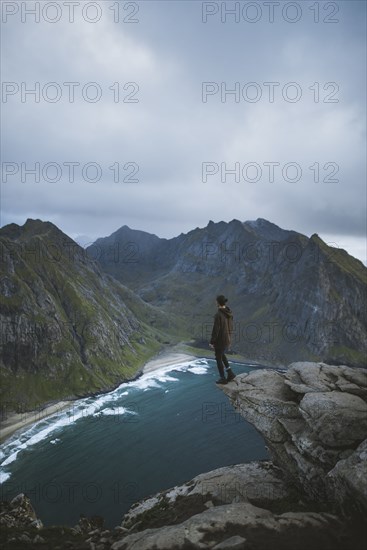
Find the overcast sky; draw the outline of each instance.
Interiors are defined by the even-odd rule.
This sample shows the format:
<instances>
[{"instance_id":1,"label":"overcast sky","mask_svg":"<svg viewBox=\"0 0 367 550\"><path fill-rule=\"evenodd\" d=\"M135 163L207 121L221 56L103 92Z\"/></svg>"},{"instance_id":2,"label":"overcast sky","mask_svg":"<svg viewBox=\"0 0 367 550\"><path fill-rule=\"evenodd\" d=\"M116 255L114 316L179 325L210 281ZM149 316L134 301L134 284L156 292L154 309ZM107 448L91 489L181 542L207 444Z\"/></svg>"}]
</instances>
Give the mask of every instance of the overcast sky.
<instances>
[{"instance_id":1,"label":"overcast sky","mask_svg":"<svg viewBox=\"0 0 367 550\"><path fill-rule=\"evenodd\" d=\"M365 1L311 2L239 2L163 1L126 2L122 1L38 2L40 13L38 18L36 2L2 2L2 69L3 91L2 189L1 226L12 222L23 224L28 217L51 221L73 238L83 235L91 239L108 235L124 224L168 238L207 225L208 221L253 220L261 216L286 229L292 229L308 235L315 233L366 262L366 189L365 185L366 5Z\"/></svg>"}]
</instances>

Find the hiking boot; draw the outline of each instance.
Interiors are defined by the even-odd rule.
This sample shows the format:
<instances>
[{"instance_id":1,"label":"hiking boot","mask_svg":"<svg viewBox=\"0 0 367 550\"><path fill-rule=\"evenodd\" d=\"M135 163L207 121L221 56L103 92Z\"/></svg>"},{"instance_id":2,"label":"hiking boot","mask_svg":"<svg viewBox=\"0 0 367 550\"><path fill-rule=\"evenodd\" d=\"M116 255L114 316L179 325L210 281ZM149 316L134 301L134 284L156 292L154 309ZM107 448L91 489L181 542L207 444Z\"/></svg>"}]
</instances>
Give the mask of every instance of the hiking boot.
<instances>
[{"instance_id":1,"label":"hiking boot","mask_svg":"<svg viewBox=\"0 0 367 550\"><path fill-rule=\"evenodd\" d=\"M216 382L216 384L223 384L221 385L227 384L227 382L226 378L219 378Z\"/></svg>"},{"instance_id":2,"label":"hiking boot","mask_svg":"<svg viewBox=\"0 0 367 550\"><path fill-rule=\"evenodd\" d=\"M228 369L227 372L227 380L226 378L227 383L231 381L235 378L235 375L231 369Z\"/></svg>"}]
</instances>

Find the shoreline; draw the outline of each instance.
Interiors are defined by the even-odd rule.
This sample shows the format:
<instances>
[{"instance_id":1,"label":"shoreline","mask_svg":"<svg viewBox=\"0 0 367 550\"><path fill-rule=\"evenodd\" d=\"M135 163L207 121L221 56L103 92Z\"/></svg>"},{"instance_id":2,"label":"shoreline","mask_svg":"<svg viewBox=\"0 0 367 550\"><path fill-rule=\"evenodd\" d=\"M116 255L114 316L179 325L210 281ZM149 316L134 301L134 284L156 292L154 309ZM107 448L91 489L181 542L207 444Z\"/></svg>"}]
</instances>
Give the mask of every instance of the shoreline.
<instances>
[{"instance_id":1,"label":"shoreline","mask_svg":"<svg viewBox=\"0 0 367 550\"><path fill-rule=\"evenodd\" d=\"M97 396L111 392L122 384L134 381L143 375L154 371L159 368L171 366L177 363L200 359L210 359L214 360L214 353L207 352L203 349L201 354L201 349L190 349L189 345L181 343L164 347L144 363L137 371L133 377L124 379L115 386L108 389L95 392L82 396L73 397L69 399L65 399L47 404L44 407L22 413L11 412L7 419L0 421L0 445L3 445L12 436L17 432L20 432L41 420L43 420L52 415L66 410L72 407L74 402L80 399ZM229 355L228 357L229 361L245 365L249 363L255 368L275 368L248 361L233 358Z\"/></svg>"},{"instance_id":2,"label":"shoreline","mask_svg":"<svg viewBox=\"0 0 367 550\"><path fill-rule=\"evenodd\" d=\"M4 444L13 434L42 420L54 414L70 408L76 399L72 399L68 400L63 400L46 406L42 409L38 409L22 413L16 413L14 412L10 414L7 419L0 422L0 445Z\"/></svg>"},{"instance_id":3,"label":"shoreline","mask_svg":"<svg viewBox=\"0 0 367 550\"><path fill-rule=\"evenodd\" d=\"M103 391L96 392L83 396L70 398L47 404L44 407L22 413L11 412L7 418L0 421L0 445L4 444L13 435L17 432L23 431L24 428L28 428L39 421L43 420L52 415L66 410L72 407L74 402L82 398L96 396L111 392L122 384L134 381L147 372L152 372L160 368L191 360L197 360L196 356L170 349L164 348L145 362L138 370L134 376L123 380L113 388Z\"/></svg>"}]
</instances>

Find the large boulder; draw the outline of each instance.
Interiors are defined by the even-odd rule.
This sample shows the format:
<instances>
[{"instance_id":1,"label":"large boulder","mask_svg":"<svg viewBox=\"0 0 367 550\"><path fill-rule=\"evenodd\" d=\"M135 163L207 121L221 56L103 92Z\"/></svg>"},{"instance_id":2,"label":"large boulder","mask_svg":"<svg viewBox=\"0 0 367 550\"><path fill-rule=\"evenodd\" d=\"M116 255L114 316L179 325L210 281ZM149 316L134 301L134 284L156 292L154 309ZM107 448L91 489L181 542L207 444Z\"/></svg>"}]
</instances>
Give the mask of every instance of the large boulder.
<instances>
[{"instance_id":1,"label":"large boulder","mask_svg":"<svg viewBox=\"0 0 367 550\"><path fill-rule=\"evenodd\" d=\"M290 510L300 499L299 493L293 488L286 484L281 470L268 461L239 464L221 468L201 474L185 483L147 498L133 505L123 518L122 527L130 530L162 526L181 522L189 518L195 513L199 513L211 507L241 502L248 502L256 506L266 508L273 511Z\"/></svg>"},{"instance_id":2,"label":"large boulder","mask_svg":"<svg viewBox=\"0 0 367 550\"><path fill-rule=\"evenodd\" d=\"M297 362L290 365L284 377L284 381L294 392L302 394L312 392L339 391L357 395L367 401L367 377L365 369L352 368L345 366L334 366L323 363L301 362Z\"/></svg>"},{"instance_id":3,"label":"large boulder","mask_svg":"<svg viewBox=\"0 0 367 550\"><path fill-rule=\"evenodd\" d=\"M326 480L330 488L330 492L334 495L338 503L340 503L344 511L354 510L362 516L367 508L367 440L364 440L352 454L348 458L339 461L336 465L328 474Z\"/></svg>"},{"instance_id":4,"label":"large boulder","mask_svg":"<svg viewBox=\"0 0 367 550\"><path fill-rule=\"evenodd\" d=\"M299 405L299 409L302 416L306 422L315 439L322 443L324 447L339 448L348 448L352 449L366 437L367 431L367 405L361 398L356 395L335 391L330 392L308 393L304 396Z\"/></svg>"},{"instance_id":5,"label":"large boulder","mask_svg":"<svg viewBox=\"0 0 367 550\"><path fill-rule=\"evenodd\" d=\"M21 529L28 528L41 529L43 526L41 520L37 518L36 513L29 498L24 493L20 493L9 502L5 501L1 503L0 520L0 525L2 529L7 528Z\"/></svg>"},{"instance_id":6,"label":"large boulder","mask_svg":"<svg viewBox=\"0 0 367 550\"><path fill-rule=\"evenodd\" d=\"M300 362L291 364L286 372L276 372L268 370L256 371L236 377L233 382L221 387L245 419L252 423L266 440L274 463L280 467L291 482L295 483L311 500L325 504L327 508L335 508L348 512L347 502L359 501L359 508L367 512L365 483L353 483L356 471L361 472L366 466L366 453L359 452L358 458L352 458L358 447L367 437L367 372L363 369L328 365L321 363ZM356 507L351 505L350 512L354 512ZM327 476L333 470L333 476Z\"/></svg>"},{"instance_id":7,"label":"large boulder","mask_svg":"<svg viewBox=\"0 0 367 550\"><path fill-rule=\"evenodd\" d=\"M267 510L256 507L249 503L242 502L213 507L203 512L192 516L184 522L174 525L151 529L146 529L136 533L128 534L111 546L112 550L150 550L154 549L165 550L213 549L270 550L277 548L284 550L309 550L309 548L327 550L345 550L352 547L344 540L344 527L342 523L335 515L323 513L302 512L294 513L290 512L276 515ZM355 549L362 547L357 545Z\"/></svg>"}]
</instances>

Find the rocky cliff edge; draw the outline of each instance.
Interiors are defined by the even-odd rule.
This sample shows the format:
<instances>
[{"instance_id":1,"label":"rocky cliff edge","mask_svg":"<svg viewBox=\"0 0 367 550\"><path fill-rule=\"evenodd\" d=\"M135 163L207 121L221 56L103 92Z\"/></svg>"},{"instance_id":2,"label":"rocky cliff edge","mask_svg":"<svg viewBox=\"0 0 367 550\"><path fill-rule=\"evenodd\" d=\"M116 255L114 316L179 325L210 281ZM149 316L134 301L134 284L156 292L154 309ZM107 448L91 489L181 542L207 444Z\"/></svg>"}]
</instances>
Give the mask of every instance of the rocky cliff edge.
<instances>
[{"instance_id":1,"label":"rocky cliff edge","mask_svg":"<svg viewBox=\"0 0 367 550\"><path fill-rule=\"evenodd\" d=\"M291 364L286 371L261 370L237 376L234 381L222 387L235 409L262 434L268 445L272 460L225 467L199 475L187 483L159 493L134 504L122 520L121 525L110 531L94 527L86 521L69 531L67 548L91 548L119 550L146 550L159 549L266 550L270 549L309 550L358 550L364 548L367 539L363 520L367 511L367 373L362 369L303 362Z\"/></svg>"}]
</instances>

